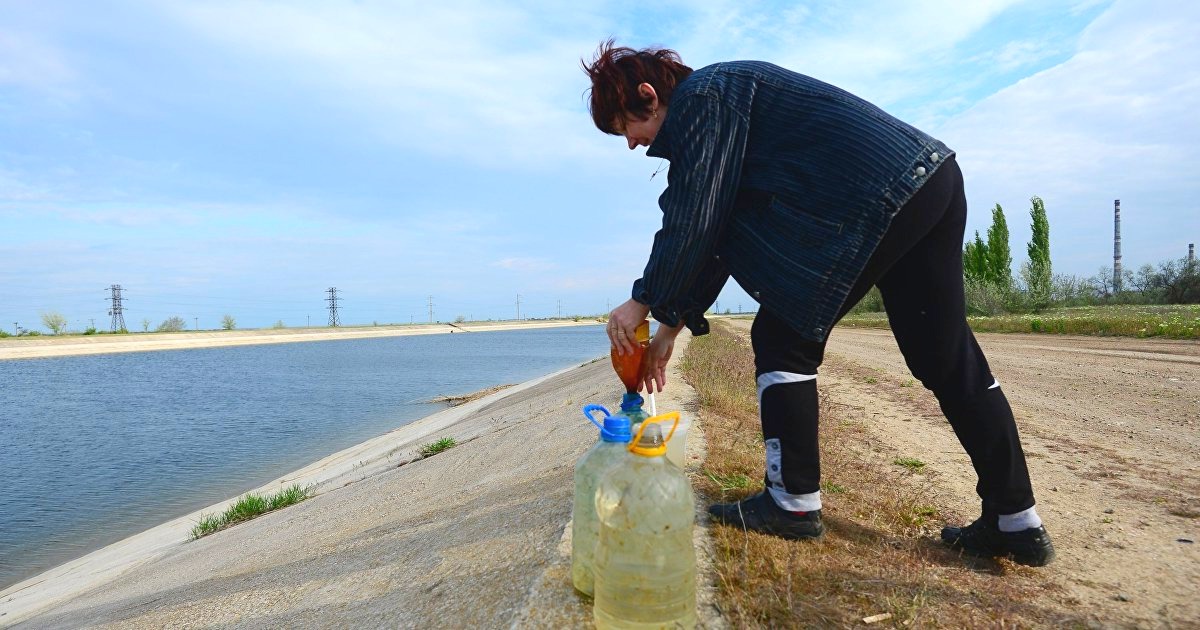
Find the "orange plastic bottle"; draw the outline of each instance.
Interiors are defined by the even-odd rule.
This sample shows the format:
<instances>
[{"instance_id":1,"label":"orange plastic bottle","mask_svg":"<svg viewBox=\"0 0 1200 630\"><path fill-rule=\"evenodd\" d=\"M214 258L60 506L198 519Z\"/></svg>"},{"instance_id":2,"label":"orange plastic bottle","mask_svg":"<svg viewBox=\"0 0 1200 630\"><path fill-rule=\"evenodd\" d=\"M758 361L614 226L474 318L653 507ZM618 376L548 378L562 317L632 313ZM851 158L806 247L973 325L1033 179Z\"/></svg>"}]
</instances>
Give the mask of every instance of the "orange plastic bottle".
<instances>
[{"instance_id":1,"label":"orange plastic bottle","mask_svg":"<svg viewBox=\"0 0 1200 630\"><path fill-rule=\"evenodd\" d=\"M637 327L635 335L634 351L628 354L620 355L614 346L610 354L613 367L619 377L629 393L636 393L645 375L644 356L649 344L649 321L644 321Z\"/></svg>"}]
</instances>

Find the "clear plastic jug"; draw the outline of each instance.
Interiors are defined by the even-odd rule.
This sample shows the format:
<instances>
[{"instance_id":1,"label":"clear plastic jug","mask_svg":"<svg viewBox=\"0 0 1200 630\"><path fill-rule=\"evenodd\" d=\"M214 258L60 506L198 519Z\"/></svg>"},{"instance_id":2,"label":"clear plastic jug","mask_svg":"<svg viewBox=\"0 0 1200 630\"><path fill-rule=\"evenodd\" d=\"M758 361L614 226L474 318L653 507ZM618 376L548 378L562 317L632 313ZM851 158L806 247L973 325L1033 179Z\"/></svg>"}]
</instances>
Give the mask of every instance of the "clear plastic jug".
<instances>
[{"instance_id":1,"label":"clear plastic jug","mask_svg":"<svg viewBox=\"0 0 1200 630\"><path fill-rule=\"evenodd\" d=\"M619 466L610 467L598 486L595 499L600 532L595 554L595 594L594 617L597 628L695 628L695 555L693 543L694 497L690 484L682 470L665 460L666 444L672 438L680 417L678 411L646 419L628 450L633 456ZM673 421L671 432L664 440L659 423Z\"/></svg>"},{"instance_id":2,"label":"clear plastic jug","mask_svg":"<svg viewBox=\"0 0 1200 630\"><path fill-rule=\"evenodd\" d=\"M593 596L593 562L599 527L595 509L595 491L601 477L607 468L617 462L631 457L626 448L631 439L631 427L629 418L621 415L613 416L601 405L587 405L582 409L586 418L600 429L599 441L577 460L574 476L574 496L572 530L572 581L576 590L588 596ZM604 416L602 423L593 418L595 412L602 412Z\"/></svg>"}]
</instances>

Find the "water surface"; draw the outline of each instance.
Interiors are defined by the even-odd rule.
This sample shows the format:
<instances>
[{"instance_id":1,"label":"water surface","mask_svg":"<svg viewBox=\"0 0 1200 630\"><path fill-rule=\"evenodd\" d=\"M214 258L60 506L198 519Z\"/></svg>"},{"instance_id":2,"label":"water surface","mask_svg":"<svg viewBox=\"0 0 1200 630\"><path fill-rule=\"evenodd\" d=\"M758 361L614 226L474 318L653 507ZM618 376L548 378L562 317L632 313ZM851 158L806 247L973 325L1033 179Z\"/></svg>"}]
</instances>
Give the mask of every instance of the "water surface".
<instances>
[{"instance_id":1,"label":"water surface","mask_svg":"<svg viewBox=\"0 0 1200 630\"><path fill-rule=\"evenodd\" d=\"M0 361L0 466L5 478L0 488L0 588L147 528L246 491L311 462L444 408L427 402L433 396L468 393L499 384L520 382L592 359L608 352L602 326L395 337Z\"/></svg>"}]
</instances>

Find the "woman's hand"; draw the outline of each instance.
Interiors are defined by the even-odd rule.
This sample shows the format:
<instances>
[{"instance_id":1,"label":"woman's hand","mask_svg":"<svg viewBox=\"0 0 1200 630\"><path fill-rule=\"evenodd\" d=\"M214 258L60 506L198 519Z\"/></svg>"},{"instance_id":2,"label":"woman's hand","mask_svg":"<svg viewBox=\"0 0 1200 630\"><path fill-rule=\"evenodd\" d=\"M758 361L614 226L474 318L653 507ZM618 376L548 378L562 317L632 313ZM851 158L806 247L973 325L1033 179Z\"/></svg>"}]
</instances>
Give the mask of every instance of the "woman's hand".
<instances>
[{"instance_id":1,"label":"woman's hand","mask_svg":"<svg viewBox=\"0 0 1200 630\"><path fill-rule=\"evenodd\" d=\"M634 344L636 344L636 329L647 317L649 313L649 307L631 299L619 306L610 313L607 331L612 347L616 349L620 356L634 351Z\"/></svg>"},{"instance_id":2,"label":"woman's hand","mask_svg":"<svg viewBox=\"0 0 1200 630\"><path fill-rule=\"evenodd\" d=\"M675 328L671 328L660 324L644 356L644 364L646 368L644 383L647 393L661 392L666 383L666 367L672 354L676 337L683 328L682 324Z\"/></svg>"}]
</instances>

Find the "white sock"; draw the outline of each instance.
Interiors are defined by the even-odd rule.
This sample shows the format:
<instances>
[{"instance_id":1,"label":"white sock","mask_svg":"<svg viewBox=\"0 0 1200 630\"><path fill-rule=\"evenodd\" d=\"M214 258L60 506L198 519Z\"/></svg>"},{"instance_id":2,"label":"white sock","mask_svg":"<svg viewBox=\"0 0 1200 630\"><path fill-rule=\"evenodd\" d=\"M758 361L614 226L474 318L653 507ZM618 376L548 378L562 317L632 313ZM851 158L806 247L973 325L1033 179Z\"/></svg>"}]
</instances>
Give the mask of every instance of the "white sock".
<instances>
[{"instance_id":1,"label":"white sock","mask_svg":"<svg viewBox=\"0 0 1200 630\"><path fill-rule=\"evenodd\" d=\"M998 523L998 527L1001 532L1017 532L1032 528L1036 528L1041 526L1042 522L1036 511L1035 507L1031 507L1015 514L1005 515L999 515Z\"/></svg>"},{"instance_id":2,"label":"white sock","mask_svg":"<svg viewBox=\"0 0 1200 630\"><path fill-rule=\"evenodd\" d=\"M789 494L784 491L769 487L768 490L772 498L779 506L785 510L793 512L809 512L821 509L820 491L804 494L797 495Z\"/></svg>"}]
</instances>

